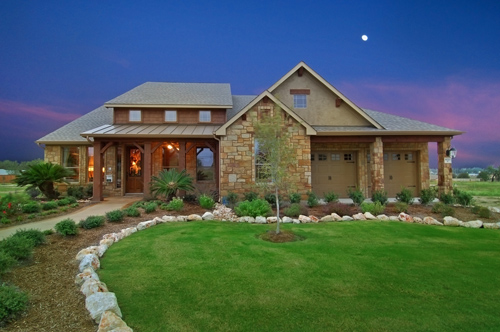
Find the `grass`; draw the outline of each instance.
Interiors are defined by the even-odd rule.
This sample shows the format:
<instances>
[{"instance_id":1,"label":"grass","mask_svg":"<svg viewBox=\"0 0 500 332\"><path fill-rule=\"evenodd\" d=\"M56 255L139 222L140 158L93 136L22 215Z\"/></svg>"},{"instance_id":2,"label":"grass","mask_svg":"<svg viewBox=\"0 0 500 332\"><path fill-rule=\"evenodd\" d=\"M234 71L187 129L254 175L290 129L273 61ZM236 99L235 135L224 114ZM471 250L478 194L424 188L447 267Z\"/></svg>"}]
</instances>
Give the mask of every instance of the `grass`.
<instances>
[{"instance_id":1,"label":"grass","mask_svg":"<svg viewBox=\"0 0 500 332\"><path fill-rule=\"evenodd\" d=\"M455 188L469 192L474 196L482 196L491 197L500 196L500 182L480 182L476 181L472 182L464 181L463 182L459 181L454 181L453 184Z\"/></svg>"},{"instance_id":2,"label":"grass","mask_svg":"<svg viewBox=\"0 0 500 332\"><path fill-rule=\"evenodd\" d=\"M496 230L435 227L415 224L384 222L331 223L281 226L307 238L303 241L277 244L259 240L256 236L276 226L236 223L194 222L163 224L135 234L111 247L101 261L100 279L116 294L126 322L136 331L373 331L497 331L500 324L499 305L500 259L500 232Z\"/></svg>"},{"instance_id":3,"label":"grass","mask_svg":"<svg viewBox=\"0 0 500 332\"><path fill-rule=\"evenodd\" d=\"M0 184L0 196L1 194L14 193L21 193L25 192L25 188L23 187L19 187L14 184Z\"/></svg>"}]
</instances>

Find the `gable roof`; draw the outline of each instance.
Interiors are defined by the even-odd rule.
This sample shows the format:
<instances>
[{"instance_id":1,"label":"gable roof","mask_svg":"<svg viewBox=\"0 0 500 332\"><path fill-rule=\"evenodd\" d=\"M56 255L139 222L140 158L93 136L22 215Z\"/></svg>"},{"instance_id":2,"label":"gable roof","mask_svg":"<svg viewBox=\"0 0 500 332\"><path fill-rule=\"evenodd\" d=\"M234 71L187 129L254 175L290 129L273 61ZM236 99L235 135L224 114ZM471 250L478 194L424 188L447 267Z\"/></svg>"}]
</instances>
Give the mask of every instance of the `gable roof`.
<instances>
[{"instance_id":1,"label":"gable roof","mask_svg":"<svg viewBox=\"0 0 500 332\"><path fill-rule=\"evenodd\" d=\"M308 124L300 117L274 96L268 91L265 91L255 98L238 112L231 117L225 124L221 126L215 131L215 135L226 135L226 131L229 126L236 121L239 117L245 113L254 106L261 100L265 97L267 97L270 99L293 118L303 126L305 127L306 131L306 135L316 135L316 131L313 127Z\"/></svg>"},{"instance_id":2,"label":"gable roof","mask_svg":"<svg viewBox=\"0 0 500 332\"><path fill-rule=\"evenodd\" d=\"M232 98L230 84L224 83L175 83L147 82L105 103L104 106L109 107L179 107L198 108L202 107L219 108L232 108Z\"/></svg>"},{"instance_id":3,"label":"gable roof","mask_svg":"<svg viewBox=\"0 0 500 332\"><path fill-rule=\"evenodd\" d=\"M86 139L80 135L80 133L108 124L112 124L113 120L113 110L102 106L78 118L58 129L35 141L38 144L61 144L88 143Z\"/></svg>"},{"instance_id":4,"label":"gable roof","mask_svg":"<svg viewBox=\"0 0 500 332\"><path fill-rule=\"evenodd\" d=\"M362 117L366 120L376 128L379 129L384 129L376 120L372 118L362 109L355 104L332 85L323 78L305 63L302 61L294 67L279 80L268 89L271 93L293 74L298 71L301 67L308 71L308 72L328 89L340 98Z\"/></svg>"}]
</instances>

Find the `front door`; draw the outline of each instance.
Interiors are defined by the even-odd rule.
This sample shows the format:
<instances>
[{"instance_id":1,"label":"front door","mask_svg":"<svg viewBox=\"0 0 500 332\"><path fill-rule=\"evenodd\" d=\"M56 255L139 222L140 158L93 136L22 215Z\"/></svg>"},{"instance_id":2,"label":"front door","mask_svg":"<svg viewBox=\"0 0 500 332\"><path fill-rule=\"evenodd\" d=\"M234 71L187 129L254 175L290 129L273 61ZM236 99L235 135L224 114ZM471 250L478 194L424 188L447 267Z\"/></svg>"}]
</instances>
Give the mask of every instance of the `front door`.
<instances>
[{"instance_id":1,"label":"front door","mask_svg":"<svg viewBox=\"0 0 500 332\"><path fill-rule=\"evenodd\" d=\"M135 147L127 147L127 157L126 182L126 193L143 193L144 184L143 173L143 155L139 149Z\"/></svg>"}]
</instances>

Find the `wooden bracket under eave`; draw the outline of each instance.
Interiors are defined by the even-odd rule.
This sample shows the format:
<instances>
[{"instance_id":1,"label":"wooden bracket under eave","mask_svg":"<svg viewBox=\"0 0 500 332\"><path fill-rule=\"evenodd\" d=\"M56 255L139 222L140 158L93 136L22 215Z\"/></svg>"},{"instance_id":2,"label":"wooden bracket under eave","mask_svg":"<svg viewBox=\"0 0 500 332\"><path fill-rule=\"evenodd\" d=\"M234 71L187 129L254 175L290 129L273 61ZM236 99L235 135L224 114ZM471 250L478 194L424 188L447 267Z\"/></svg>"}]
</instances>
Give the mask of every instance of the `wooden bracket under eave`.
<instances>
[{"instance_id":1,"label":"wooden bracket under eave","mask_svg":"<svg viewBox=\"0 0 500 332\"><path fill-rule=\"evenodd\" d=\"M336 106L337 108L341 106L342 102L342 99L338 97L336 99Z\"/></svg>"},{"instance_id":2,"label":"wooden bracket under eave","mask_svg":"<svg viewBox=\"0 0 500 332\"><path fill-rule=\"evenodd\" d=\"M301 77L302 77L304 69L304 67L300 67L298 70L298 76Z\"/></svg>"}]
</instances>

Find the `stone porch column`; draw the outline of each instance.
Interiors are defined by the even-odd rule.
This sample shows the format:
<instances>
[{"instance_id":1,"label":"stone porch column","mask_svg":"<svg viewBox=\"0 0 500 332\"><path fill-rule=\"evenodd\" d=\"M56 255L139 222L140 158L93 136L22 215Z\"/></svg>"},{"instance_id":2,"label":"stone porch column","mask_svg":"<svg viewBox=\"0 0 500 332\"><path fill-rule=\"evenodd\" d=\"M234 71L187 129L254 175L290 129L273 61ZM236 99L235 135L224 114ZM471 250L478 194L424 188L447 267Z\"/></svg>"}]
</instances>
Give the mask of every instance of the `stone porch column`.
<instances>
[{"instance_id":1,"label":"stone porch column","mask_svg":"<svg viewBox=\"0 0 500 332\"><path fill-rule=\"evenodd\" d=\"M94 141L93 148L94 146L94 170L93 189L93 193L92 202L99 202L103 200L103 196L102 191L103 190L102 177L103 158L103 154L101 151L101 142Z\"/></svg>"},{"instance_id":2,"label":"stone porch column","mask_svg":"<svg viewBox=\"0 0 500 332\"><path fill-rule=\"evenodd\" d=\"M452 166L451 162L449 163L445 163L445 158L447 158L446 154L446 150L448 150L451 146L451 137L445 137L443 141L437 143L438 157L438 188L439 194L452 192L453 188L452 179Z\"/></svg>"},{"instance_id":3,"label":"stone porch column","mask_svg":"<svg viewBox=\"0 0 500 332\"><path fill-rule=\"evenodd\" d=\"M371 174L371 187L372 193L378 190L384 189L384 170L383 147L382 137L376 137L375 142L370 143L371 166L370 170Z\"/></svg>"},{"instance_id":4,"label":"stone porch column","mask_svg":"<svg viewBox=\"0 0 500 332\"><path fill-rule=\"evenodd\" d=\"M151 178L152 172L152 149L151 142L145 142L144 145L144 174L143 172L144 178L144 197L147 198L151 198L150 187Z\"/></svg>"}]
</instances>

